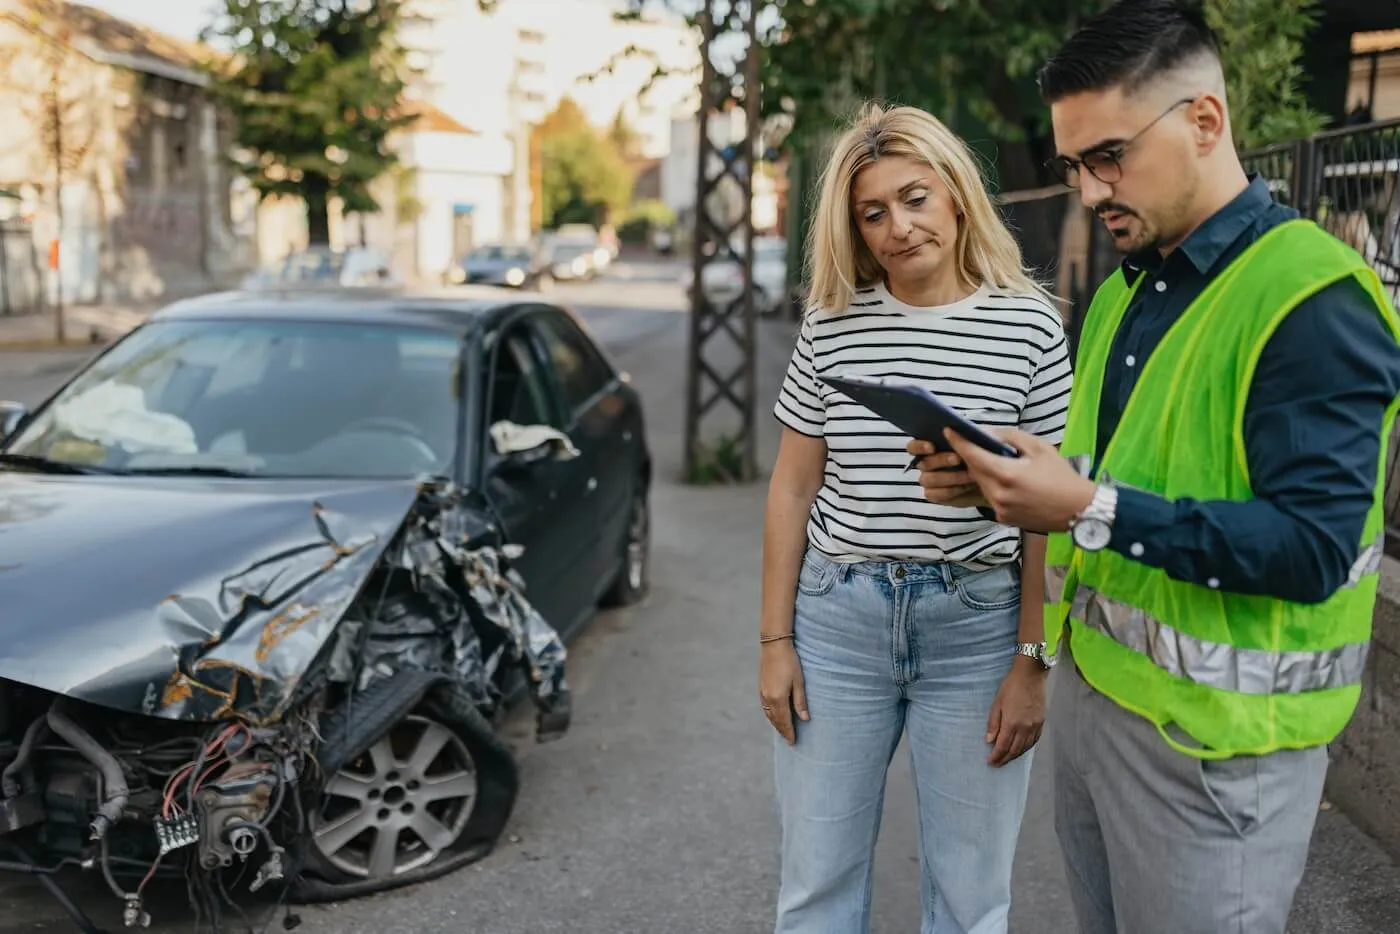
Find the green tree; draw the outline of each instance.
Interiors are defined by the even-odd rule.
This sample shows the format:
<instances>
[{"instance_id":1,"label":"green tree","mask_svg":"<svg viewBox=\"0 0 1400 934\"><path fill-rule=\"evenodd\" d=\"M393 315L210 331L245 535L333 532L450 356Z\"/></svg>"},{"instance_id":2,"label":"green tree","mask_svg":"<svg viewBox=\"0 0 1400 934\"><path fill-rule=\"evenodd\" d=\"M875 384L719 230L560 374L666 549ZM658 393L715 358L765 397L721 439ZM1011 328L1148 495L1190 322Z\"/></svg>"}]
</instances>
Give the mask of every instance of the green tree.
<instances>
[{"instance_id":1,"label":"green tree","mask_svg":"<svg viewBox=\"0 0 1400 934\"><path fill-rule=\"evenodd\" d=\"M393 133L415 119L398 105L409 73L395 35L403 0L376 0L371 4L348 0L223 0L221 11L204 38L218 37L231 53L211 68L215 92L234 120L236 145L250 154L238 164L262 198L280 195L300 196L306 204L309 239L314 244L329 240L328 205L333 197L340 197L347 212L372 213L380 208L368 189L374 180L399 163L388 143Z\"/></svg>"},{"instance_id":2,"label":"green tree","mask_svg":"<svg viewBox=\"0 0 1400 934\"><path fill-rule=\"evenodd\" d=\"M1304 41L1316 24L1317 0L1210 0L1206 6L1207 20L1220 37L1234 134L1239 145L1246 149L1310 135L1323 129L1327 119L1310 105L1302 88L1306 77L1300 63Z\"/></svg>"},{"instance_id":3,"label":"green tree","mask_svg":"<svg viewBox=\"0 0 1400 934\"><path fill-rule=\"evenodd\" d=\"M622 213L630 203L634 180L630 169L613 140L590 124L576 102L566 96L536 130L540 143L543 213L547 227L573 222L599 224Z\"/></svg>"}]
</instances>

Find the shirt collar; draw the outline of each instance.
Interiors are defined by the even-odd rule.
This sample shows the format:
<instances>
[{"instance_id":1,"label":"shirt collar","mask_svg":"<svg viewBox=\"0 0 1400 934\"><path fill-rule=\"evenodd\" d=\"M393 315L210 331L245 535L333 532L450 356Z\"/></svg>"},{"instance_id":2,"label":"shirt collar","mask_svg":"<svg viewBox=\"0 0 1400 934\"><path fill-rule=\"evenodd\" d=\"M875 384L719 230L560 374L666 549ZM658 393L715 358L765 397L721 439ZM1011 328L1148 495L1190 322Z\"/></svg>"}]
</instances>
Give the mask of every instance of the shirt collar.
<instances>
[{"instance_id":1,"label":"shirt collar","mask_svg":"<svg viewBox=\"0 0 1400 934\"><path fill-rule=\"evenodd\" d=\"M1194 230L1177 249L1201 275L1208 275L1228 248L1269 209L1273 202L1267 183L1259 173L1250 175L1248 187ZM1128 255L1123 261L1123 272L1131 283L1143 272L1156 273L1162 268L1163 258L1156 249Z\"/></svg>"}]
</instances>

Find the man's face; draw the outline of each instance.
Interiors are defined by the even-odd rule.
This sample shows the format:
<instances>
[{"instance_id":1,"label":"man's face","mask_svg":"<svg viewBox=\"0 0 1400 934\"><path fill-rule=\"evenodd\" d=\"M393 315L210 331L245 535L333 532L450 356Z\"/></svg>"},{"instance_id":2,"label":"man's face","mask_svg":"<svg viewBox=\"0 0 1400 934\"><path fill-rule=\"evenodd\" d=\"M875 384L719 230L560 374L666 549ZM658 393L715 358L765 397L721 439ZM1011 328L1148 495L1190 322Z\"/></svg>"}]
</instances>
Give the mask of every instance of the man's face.
<instances>
[{"instance_id":1,"label":"man's face","mask_svg":"<svg viewBox=\"0 0 1400 934\"><path fill-rule=\"evenodd\" d=\"M1057 156L1074 160L1069 182L1080 189L1082 202L1096 213L1112 235L1115 247L1121 254L1176 245L1190 229L1190 213L1200 181L1200 167L1187 100L1145 92L1126 98L1118 88L1075 94L1050 105Z\"/></svg>"}]
</instances>

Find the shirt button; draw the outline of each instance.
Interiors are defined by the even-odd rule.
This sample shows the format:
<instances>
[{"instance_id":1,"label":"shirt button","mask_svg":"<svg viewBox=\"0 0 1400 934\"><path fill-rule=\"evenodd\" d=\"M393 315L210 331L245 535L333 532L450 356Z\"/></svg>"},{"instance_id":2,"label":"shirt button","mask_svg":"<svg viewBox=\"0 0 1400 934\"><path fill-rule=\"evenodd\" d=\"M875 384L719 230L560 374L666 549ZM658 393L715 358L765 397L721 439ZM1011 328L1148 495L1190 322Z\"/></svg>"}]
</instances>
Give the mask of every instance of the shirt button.
<instances>
[{"instance_id":1,"label":"shirt button","mask_svg":"<svg viewBox=\"0 0 1400 934\"><path fill-rule=\"evenodd\" d=\"M1155 284L1154 288L1159 293L1163 292L1167 289L1167 285L1164 281L1158 280Z\"/></svg>"},{"instance_id":2,"label":"shirt button","mask_svg":"<svg viewBox=\"0 0 1400 934\"><path fill-rule=\"evenodd\" d=\"M1140 543L1135 542L1131 545L1129 550L1131 555L1134 557L1140 557L1144 554L1145 550L1144 546Z\"/></svg>"},{"instance_id":3,"label":"shirt button","mask_svg":"<svg viewBox=\"0 0 1400 934\"><path fill-rule=\"evenodd\" d=\"M1220 585L1219 578L1211 577L1207 582L1207 586L1212 589L1218 589Z\"/></svg>"},{"instance_id":4,"label":"shirt button","mask_svg":"<svg viewBox=\"0 0 1400 934\"><path fill-rule=\"evenodd\" d=\"M1129 354L1125 359L1125 362L1128 367L1135 367L1136 359L1134 355Z\"/></svg>"}]
</instances>

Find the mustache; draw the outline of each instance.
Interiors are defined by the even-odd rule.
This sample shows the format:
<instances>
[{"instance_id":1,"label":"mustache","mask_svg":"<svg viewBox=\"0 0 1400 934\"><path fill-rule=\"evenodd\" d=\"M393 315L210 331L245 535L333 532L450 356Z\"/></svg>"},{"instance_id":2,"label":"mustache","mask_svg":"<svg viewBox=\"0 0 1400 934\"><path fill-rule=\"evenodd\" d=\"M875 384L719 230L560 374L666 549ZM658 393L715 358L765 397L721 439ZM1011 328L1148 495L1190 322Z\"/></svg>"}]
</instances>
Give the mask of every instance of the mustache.
<instances>
[{"instance_id":1,"label":"mustache","mask_svg":"<svg viewBox=\"0 0 1400 934\"><path fill-rule=\"evenodd\" d=\"M1101 220L1106 213L1118 213L1123 215L1137 217L1137 212L1131 208L1120 203L1110 201L1106 201L1095 206L1094 212Z\"/></svg>"}]
</instances>

